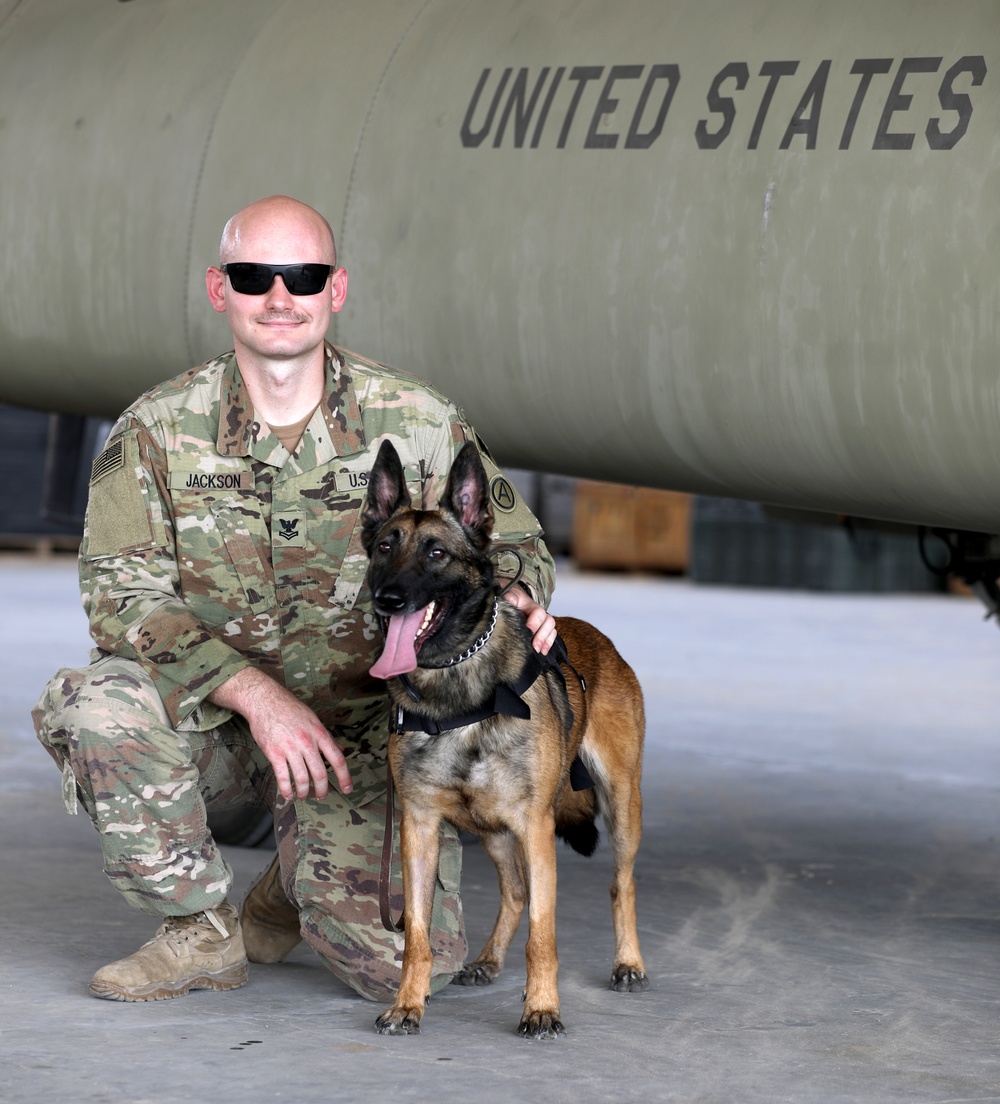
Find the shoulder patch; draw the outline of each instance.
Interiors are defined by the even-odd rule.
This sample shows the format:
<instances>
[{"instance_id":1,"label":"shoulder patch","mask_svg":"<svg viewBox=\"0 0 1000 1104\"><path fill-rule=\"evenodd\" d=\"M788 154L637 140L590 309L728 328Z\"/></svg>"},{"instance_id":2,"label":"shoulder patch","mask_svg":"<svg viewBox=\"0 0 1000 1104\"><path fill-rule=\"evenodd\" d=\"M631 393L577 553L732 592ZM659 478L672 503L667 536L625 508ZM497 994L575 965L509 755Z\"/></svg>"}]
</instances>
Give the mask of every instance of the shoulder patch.
<instances>
[{"instance_id":1,"label":"shoulder patch","mask_svg":"<svg viewBox=\"0 0 1000 1104\"><path fill-rule=\"evenodd\" d=\"M531 536L540 536L542 531L539 523L518 493L513 483L497 466L489 455L485 453L482 457L488 481L490 500L495 510L504 515L501 525L506 534L508 540ZM493 540L498 539L499 533L495 531Z\"/></svg>"},{"instance_id":2,"label":"shoulder patch","mask_svg":"<svg viewBox=\"0 0 1000 1104\"><path fill-rule=\"evenodd\" d=\"M517 507L517 495L512 485L504 475L498 474L492 480L490 484L490 496L494 507L505 513L512 513Z\"/></svg>"}]
</instances>

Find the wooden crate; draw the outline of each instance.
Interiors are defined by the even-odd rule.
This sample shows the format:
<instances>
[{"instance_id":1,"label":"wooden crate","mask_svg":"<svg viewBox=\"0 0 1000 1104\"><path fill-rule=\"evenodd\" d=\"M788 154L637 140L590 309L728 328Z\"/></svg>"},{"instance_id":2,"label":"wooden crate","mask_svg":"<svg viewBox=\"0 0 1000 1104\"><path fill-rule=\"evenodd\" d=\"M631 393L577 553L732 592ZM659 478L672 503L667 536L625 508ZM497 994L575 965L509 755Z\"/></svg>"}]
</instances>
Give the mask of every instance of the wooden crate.
<instances>
[{"instance_id":1,"label":"wooden crate","mask_svg":"<svg viewBox=\"0 0 1000 1104\"><path fill-rule=\"evenodd\" d=\"M691 500L688 494L583 480L577 483L574 505L572 557L580 567L600 569L649 570L682 573L687 569L689 557Z\"/></svg>"}]
</instances>

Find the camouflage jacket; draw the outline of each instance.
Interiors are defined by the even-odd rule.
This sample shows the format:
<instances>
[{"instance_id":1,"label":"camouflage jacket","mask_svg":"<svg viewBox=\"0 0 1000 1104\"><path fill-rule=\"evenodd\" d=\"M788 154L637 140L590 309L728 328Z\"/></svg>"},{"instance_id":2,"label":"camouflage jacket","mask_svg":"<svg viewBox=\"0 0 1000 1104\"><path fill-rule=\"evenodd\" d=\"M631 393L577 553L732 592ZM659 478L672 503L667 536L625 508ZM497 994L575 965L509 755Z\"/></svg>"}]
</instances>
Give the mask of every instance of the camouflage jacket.
<instances>
[{"instance_id":1,"label":"camouflage jacket","mask_svg":"<svg viewBox=\"0 0 1000 1104\"><path fill-rule=\"evenodd\" d=\"M98 649L139 661L152 677L174 726L209 729L226 713L205 700L211 691L248 664L265 670L307 702L331 729L359 723L375 701L385 702L384 684L367 675L381 648L381 633L370 607L360 521L368 475L382 439L391 439L400 454L415 504L432 509L443 488L453 457L465 441L478 439L460 411L431 387L405 374L328 346L326 393L292 456L254 414L233 353L216 358L143 394L119 419L93 469L80 568L82 597ZM496 540L518 544L527 566L522 580L537 601L548 604L555 574L537 522L485 455L494 488ZM500 564L500 577L512 577L518 565L510 554Z\"/></svg>"}]
</instances>

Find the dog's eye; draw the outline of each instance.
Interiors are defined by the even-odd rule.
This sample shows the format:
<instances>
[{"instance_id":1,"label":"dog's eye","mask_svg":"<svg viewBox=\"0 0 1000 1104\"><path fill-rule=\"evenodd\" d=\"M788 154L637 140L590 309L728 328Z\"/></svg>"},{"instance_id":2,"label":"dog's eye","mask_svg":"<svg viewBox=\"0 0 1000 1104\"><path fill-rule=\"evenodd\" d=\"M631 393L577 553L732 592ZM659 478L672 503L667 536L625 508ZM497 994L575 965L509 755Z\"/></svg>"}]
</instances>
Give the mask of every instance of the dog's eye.
<instances>
[{"instance_id":1,"label":"dog's eye","mask_svg":"<svg viewBox=\"0 0 1000 1104\"><path fill-rule=\"evenodd\" d=\"M428 555L430 559L439 561L443 559L448 555L444 548L436 547L438 548L433 548L429 551Z\"/></svg>"},{"instance_id":2,"label":"dog's eye","mask_svg":"<svg viewBox=\"0 0 1000 1104\"><path fill-rule=\"evenodd\" d=\"M391 545L389 541L382 541L378 543L377 548L378 552L382 554L388 554L391 550Z\"/></svg>"}]
</instances>

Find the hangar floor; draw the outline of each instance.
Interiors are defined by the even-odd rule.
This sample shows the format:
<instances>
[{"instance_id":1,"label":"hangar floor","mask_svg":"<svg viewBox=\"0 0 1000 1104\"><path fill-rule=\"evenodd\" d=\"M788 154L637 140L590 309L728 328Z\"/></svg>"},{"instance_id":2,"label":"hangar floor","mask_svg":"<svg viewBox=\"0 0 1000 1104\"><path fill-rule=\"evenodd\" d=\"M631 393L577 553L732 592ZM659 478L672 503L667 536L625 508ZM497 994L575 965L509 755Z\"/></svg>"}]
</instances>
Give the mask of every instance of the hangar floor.
<instances>
[{"instance_id":1,"label":"hangar floor","mask_svg":"<svg viewBox=\"0 0 1000 1104\"><path fill-rule=\"evenodd\" d=\"M148 1102L304 1100L594 1101L777 1102L1000 1102L1000 746L996 680L1000 639L974 602L940 596L839 596L693 587L684 581L562 573L555 609L588 617L605 629L636 668L648 699L649 726L644 778L645 834L638 869L641 938L653 985L644 995L618 995L604 988L610 965L609 855L560 854L559 927L562 1011L569 1034L560 1041L532 1043L514 1037L523 973L523 928L504 976L491 989L448 989L431 1004L420 1037L382 1038L372 1030L376 1008L352 996L302 947L282 965L256 968L248 987L159 1003L124 1005L90 999L86 987L93 969L139 946L156 926L123 905L101 874L97 841L88 822L62 813L57 773L31 734L28 710L52 670L84 659L86 635L71 562L0 560L0 637L6 677L0 689L0 764L3 936L0 946L0 1097L9 1104L60 1100ZM485 939L496 903L492 871L477 845L468 846L464 890L471 941ZM229 850L244 889L267 858L263 850Z\"/></svg>"}]
</instances>

